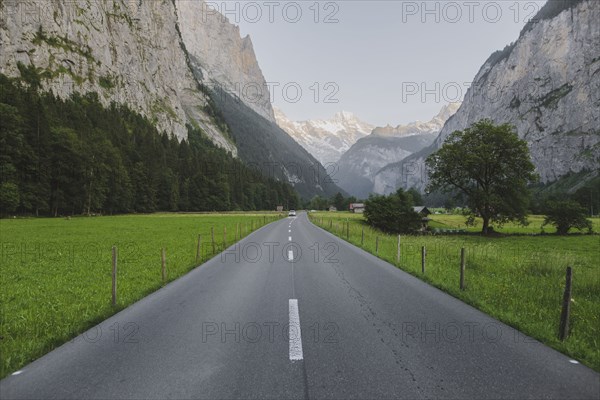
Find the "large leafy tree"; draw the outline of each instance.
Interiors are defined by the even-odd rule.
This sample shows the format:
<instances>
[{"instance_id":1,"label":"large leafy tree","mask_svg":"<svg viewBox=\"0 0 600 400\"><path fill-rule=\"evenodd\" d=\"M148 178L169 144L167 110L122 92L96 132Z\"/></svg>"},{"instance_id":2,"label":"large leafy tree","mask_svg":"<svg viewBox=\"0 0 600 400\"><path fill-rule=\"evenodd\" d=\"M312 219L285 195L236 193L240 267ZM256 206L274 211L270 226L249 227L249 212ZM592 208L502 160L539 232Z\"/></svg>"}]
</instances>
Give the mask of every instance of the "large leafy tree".
<instances>
[{"instance_id":1,"label":"large leafy tree","mask_svg":"<svg viewBox=\"0 0 600 400\"><path fill-rule=\"evenodd\" d=\"M537 179L526 142L518 138L512 126L507 124L495 125L489 120L481 120L463 131L456 131L449 135L442 147L435 153L429 156L426 162L429 170L430 183L428 190L440 190L464 195L472 212L469 219L471 222L476 215L483 219L482 233L488 234L490 222L501 224L510 221L519 221L525 225L529 198L527 185Z\"/></svg>"}]
</instances>

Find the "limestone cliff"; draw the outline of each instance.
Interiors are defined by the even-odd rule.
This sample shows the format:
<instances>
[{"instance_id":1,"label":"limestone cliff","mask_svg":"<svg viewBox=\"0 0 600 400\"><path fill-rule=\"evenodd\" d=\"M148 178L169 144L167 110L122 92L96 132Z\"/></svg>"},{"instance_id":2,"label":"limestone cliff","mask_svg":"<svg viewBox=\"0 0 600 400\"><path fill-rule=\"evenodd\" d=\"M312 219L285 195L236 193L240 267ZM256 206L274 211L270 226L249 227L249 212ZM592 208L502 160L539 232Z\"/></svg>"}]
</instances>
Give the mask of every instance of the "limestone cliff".
<instances>
[{"instance_id":1,"label":"limestone cliff","mask_svg":"<svg viewBox=\"0 0 600 400\"><path fill-rule=\"evenodd\" d=\"M532 159L542 182L554 181L567 173L600 169L600 45L600 2L588 0L567 3L551 0L523 30L518 40L501 51L494 53L484 64L476 76L458 112L450 118L431 147L400 162L386 167L379 171L375 178L375 186L389 192L400 186L425 188L427 178L424 163L426 157L440 147L447 136L455 130L462 130L480 119L488 118L498 123L509 123L514 125L519 136L528 142Z\"/></svg>"},{"instance_id":2,"label":"limestone cliff","mask_svg":"<svg viewBox=\"0 0 600 400\"><path fill-rule=\"evenodd\" d=\"M237 150L228 133L221 128L210 109L207 87L217 84L227 87L238 81L243 85L256 81L262 88L264 81L249 38L240 39L239 28L231 24L219 14L212 13L205 19L202 13L203 2L162 0L152 1L111 0L57 1L53 0L13 1L0 1L0 72L11 77L18 77L26 69L40 80L41 88L64 98L75 92L97 92L104 105L114 102L127 105L155 122L158 128L182 138L187 136L186 123L199 127L217 144L237 155ZM262 108L250 104L265 117L274 120L270 101Z\"/></svg>"},{"instance_id":3,"label":"limestone cliff","mask_svg":"<svg viewBox=\"0 0 600 400\"><path fill-rule=\"evenodd\" d=\"M228 19L218 12L214 7L215 2L209 3L203 1L177 0L176 3L181 34L194 68L201 73L206 82L214 89L224 90L238 97L260 115L275 123L274 113L271 104L268 87L257 61L250 36L241 37L239 27L230 23Z\"/></svg>"}]
</instances>

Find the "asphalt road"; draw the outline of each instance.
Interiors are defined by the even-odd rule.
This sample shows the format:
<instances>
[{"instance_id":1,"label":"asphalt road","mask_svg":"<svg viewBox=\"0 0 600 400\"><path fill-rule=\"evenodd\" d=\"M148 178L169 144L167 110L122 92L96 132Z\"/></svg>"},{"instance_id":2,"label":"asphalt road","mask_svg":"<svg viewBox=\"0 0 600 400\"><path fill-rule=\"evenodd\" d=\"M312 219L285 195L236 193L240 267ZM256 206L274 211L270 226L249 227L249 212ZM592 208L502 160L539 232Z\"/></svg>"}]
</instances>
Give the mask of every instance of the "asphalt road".
<instances>
[{"instance_id":1,"label":"asphalt road","mask_svg":"<svg viewBox=\"0 0 600 400\"><path fill-rule=\"evenodd\" d=\"M250 398L292 399L474 398L547 399L600 398L600 377L597 373L359 249L312 225L304 214L265 226L222 254L1 381L0 398L113 398L117 399L190 398L223 399Z\"/></svg>"}]
</instances>

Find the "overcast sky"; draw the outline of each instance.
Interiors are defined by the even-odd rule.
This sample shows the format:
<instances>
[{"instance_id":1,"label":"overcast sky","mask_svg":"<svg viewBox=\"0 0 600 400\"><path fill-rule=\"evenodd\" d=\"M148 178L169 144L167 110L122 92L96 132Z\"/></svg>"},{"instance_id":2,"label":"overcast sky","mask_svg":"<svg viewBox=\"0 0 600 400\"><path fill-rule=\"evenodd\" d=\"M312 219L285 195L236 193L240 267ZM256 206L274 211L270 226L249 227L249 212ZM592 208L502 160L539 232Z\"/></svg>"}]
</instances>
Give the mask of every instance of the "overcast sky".
<instances>
[{"instance_id":1,"label":"overcast sky","mask_svg":"<svg viewBox=\"0 0 600 400\"><path fill-rule=\"evenodd\" d=\"M227 3L215 2L231 21L240 26L242 35L250 34L259 63L267 81L273 83L273 105L281 109L293 120L328 118L338 111L351 111L365 121L378 125L407 123L416 120L429 120L446 103L463 97L470 82L490 54L515 40L526 21L536 13L545 1L340 1L300 1L296 2L264 1Z\"/></svg>"}]
</instances>

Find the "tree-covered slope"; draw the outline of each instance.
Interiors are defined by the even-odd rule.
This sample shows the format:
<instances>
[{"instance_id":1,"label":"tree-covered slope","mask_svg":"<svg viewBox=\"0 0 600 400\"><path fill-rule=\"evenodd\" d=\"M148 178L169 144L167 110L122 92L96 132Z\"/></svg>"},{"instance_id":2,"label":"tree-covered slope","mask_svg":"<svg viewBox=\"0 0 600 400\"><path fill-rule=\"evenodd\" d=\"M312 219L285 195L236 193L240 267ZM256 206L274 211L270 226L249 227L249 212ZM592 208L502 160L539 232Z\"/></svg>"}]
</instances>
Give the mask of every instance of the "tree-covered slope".
<instances>
[{"instance_id":1,"label":"tree-covered slope","mask_svg":"<svg viewBox=\"0 0 600 400\"><path fill-rule=\"evenodd\" d=\"M55 97L52 93L40 93L35 86L0 74L0 203L2 214L12 213L51 215L70 215L74 214L169 211L209 211L273 209L280 204L295 207L298 201L297 194L289 184L266 178L257 171L249 168L224 150L216 147L199 129L188 126L188 139L180 141L174 136L159 132L153 123L124 106L116 105L106 108L100 102L96 93L76 94L65 100Z\"/></svg>"},{"instance_id":2,"label":"tree-covered slope","mask_svg":"<svg viewBox=\"0 0 600 400\"><path fill-rule=\"evenodd\" d=\"M256 167L268 176L286 182L290 182L302 197L306 199L317 196L331 197L342 190L338 188L334 182L336 171L332 170L328 171L310 154L283 130L274 123L264 118L234 96L224 91L220 90L211 95L222 114L236 143L239 157L248 164Z\"/></svg>"}]
</instances>

